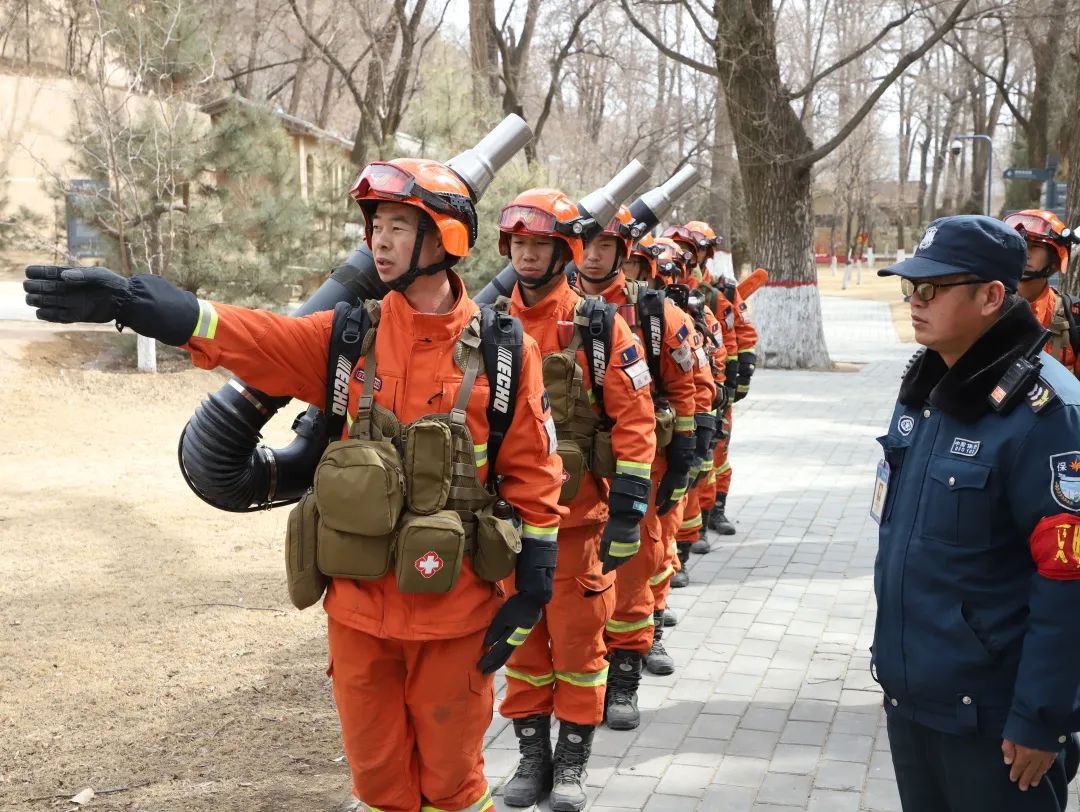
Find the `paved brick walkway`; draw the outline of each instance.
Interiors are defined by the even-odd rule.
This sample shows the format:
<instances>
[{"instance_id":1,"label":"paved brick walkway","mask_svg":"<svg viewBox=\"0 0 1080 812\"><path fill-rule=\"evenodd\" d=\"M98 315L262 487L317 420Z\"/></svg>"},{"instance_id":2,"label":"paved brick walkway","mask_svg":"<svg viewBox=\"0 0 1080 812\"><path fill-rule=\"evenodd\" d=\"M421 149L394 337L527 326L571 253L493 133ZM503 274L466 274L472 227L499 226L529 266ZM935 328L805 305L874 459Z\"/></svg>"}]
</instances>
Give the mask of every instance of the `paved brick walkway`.
<instances>
[{"instance_id":1,"label":"paved brick walkway","mask_svg":"<svg viewBox=\"0 0 1080 812\"><path fill-rule=\"evenodd\" d=\"M678 665L674 677L645 676L641 690L642 726L634 732L597 731L588 781L592 812L709 810L719 812L899 810L880 706L880 694L868 671L874 612L872 577L877 525L867 516L873 473L880 452L874 438L885 431L904 363L914 348L897 342L886 304L835 298L824 301L827 338L834 360L865 362L857 373L758 371L749 399L737 407L733 440L734 482L729 506L740 533L721 542L715 535L713 553L692 559L691 587L673 591L671 604L680 614L680 625L665 632L664 641ZM492 723L486 754L488 774L497 789L512 772L518 758L512 728L498 716Z\"/></svg>"}]
</instances>

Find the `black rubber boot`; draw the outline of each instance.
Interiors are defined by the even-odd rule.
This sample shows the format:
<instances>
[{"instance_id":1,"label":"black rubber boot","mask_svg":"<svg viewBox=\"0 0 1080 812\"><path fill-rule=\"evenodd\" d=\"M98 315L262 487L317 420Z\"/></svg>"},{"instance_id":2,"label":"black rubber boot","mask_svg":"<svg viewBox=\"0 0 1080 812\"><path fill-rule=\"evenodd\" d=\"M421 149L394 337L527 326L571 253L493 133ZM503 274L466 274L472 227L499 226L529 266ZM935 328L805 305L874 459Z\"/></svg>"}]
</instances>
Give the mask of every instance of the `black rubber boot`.
<instances>
[{"instance_id":1,"label":"black rubber boot","mask_svg":"<svg viewBox=\"0 0 1080 812\"><path fill-rule=\"evenodd\" d=\"M584 786L587 765L591 750L591 744L595 727L590 725L582 725L570 722L560 721L558 738L554 754L554 781L549 801L553 812L579 812L585 808L587 797Z\"/></svg>"},{"instance_id":2,"label":"black rubber boot","mask_svg":"<svg viewBox=\"0 0 1080 812\"><path fill-rule=\"evenodd\" d=\"M543 795L551 789L553 778L553 759L550 738L550 717L540 715L513 720L514 731L518 738L521 757L514 775L501 791L507 805L514 807L529 807L537 803Z\"/></svg>"},{"instance_id":3,"label":"black rubber boot","mask_svg":"<svg viewBox=\"0 0 1080 812\"><path fill-rule=\"evenodd\" d=\"M709 513L707 524L708 529L713 531L721 535L735 535L736 529L732 522L725 516L727 493L717 492L715 504Z\"/></svg>"},{"instance_id":4,"label":"black rubber boot","mask_svg":"<svg viewBox=\"0 0 1080 812\"><path fill-rule=\"evenodd\" d=\"M703 515L703 523L699 533L699 537L697 541L693 542L690 549L692 553L699 554L708 554L711 550L711 545L708 539L708 527L704 520L708 518L706 515Z\"/></svg>"},{"instance_id":5,"label":"black rubber boot","mask_svg":"<svg viewBox=\"0 0 1080 812\"><path fill-rule=\"evenodd\" d=\"M682 566L681 570L672 577L671 584L672 588L682 588L689 584L689 576L687 566L690 554L691 542L683 542L679 541L677 544L677 554Z\"/></svg>"},{"instance_id":6,"label":"black rubber boot","mask_svg":"<svg viewBox=\"0 0 1080 812\"><path fill-rule=\"evenodd\" d=\"M667 652L661 641L663 632L663 620L664 610L654 612L654 638L652 646L645 660L647 670L655 675L665 676L674 673L675 667L674 660Z\"/></svg>"},{"instance_id":7,"label":"black rubber boot","mask_svg":"<svg viewBox=\"0 0 1080 812\"><path fill-rule=\"evenodd\" d=\"M632 730L640 725L640 715L637 705L637 692L640 681L644 657L638 652L616 649L611 652L605 701L605 719L609 728L616 730Z\"/></svg>"}]
</instances>

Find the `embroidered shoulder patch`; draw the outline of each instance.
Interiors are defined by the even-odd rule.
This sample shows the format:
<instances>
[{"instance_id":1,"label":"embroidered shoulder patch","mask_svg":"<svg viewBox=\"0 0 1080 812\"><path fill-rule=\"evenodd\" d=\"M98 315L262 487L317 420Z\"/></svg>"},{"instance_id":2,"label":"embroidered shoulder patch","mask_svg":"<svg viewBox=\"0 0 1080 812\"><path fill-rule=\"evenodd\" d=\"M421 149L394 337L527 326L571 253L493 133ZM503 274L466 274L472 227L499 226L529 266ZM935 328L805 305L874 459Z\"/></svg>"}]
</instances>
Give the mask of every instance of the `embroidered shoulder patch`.
<instances>
[{"instance_id":1,"label":"embroidered shoulder patch","mask_svg":"<svg viewBox=\"0 0 1080 812\"><path fill-rule=\"evenodd\" d=\"M1040 378L1027 395L1027 400L1033 412L1038 413L1052 403L1056 396L1055 390L1048 384Z\"/></svg>"},{"instance_id":2,"label":"embroidered shoulder patch","mask_svg":"<svg viewBox=\"0 0 1080 812\"><path fill-rule=\"evenodd\" d=\"M636 344L630 346L620 354L620 359L623 365L627 365L632 364L640 358L640 352Z\"/></svg>"},{"instance_id":3,"label":"embroidered shoulder patch","mask_svg":"<svg viewBox=\"0 0 1080 812\"><path fill-rule=\"evenodd\" d=\"M1049 456L1049 462L1052 476L1050 486L1052 497L1056 503L1067 510L1074 511L1080 510L1080 451L1071 451Z\"/></svg>"},{"instance_id":4,"label":"embroidered shoulder patch","mask_svg":"<svg viewBox=\"0 0 1080 812\"><path fill-rule=\"evenodd\" d=\"M676 335L676 337L680 342L684 341L688 338L689 334L689 329L684 323L679 329Z\"/></svg>"},{"instance_id":5,"label":"embroidered shoulder patch","mask_svg":"<svg viewBox=\"0 0 1080 812\"><path fill-rule=\"evenodd\" d=\"M1030 539L1031 556L1040 574L1044 577L1056 580L1080 580L1080 517L1070 514L1057 514L1042 519L1037 525Z\"/></svg>"},{"instance_id":6,"label":"embroidered shoulder patch","mask_svg":"<svg viewBox=\"0 0 1080 812\"><path fill-rule=\"evenodd\" d=\"M897 427L900 433L904 436L909 436L914 427L915 423L914 419L909 415L902 415L898 421Z\"/></svg>"},{"instance_id":7,"label":"embroidered shoulder patch","mask_svg":"<svg viewBox=\"0 0 1080 812\"><path fill-rule=\"evenodd\" d=\"M546 413L550 411L550 396L546 390L542 393L541 404L542 411Z\"/></svg>"}]
</instances>

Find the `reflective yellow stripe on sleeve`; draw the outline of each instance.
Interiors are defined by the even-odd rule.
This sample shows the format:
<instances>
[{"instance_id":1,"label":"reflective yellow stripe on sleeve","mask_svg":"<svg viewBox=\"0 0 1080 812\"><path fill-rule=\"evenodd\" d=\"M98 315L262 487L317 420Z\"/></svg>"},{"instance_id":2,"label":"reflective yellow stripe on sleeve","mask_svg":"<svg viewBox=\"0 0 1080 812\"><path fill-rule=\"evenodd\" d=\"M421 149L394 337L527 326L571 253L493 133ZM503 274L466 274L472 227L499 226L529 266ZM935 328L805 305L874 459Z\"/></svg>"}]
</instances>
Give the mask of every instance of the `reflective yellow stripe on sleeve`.
<instances>
[{"instance_id":1,"label":"reflective yellow stripe on sleeve","mask_svg":"<svg viewBox=\"0 0 1080 812\"><path fill-rule=\"evenodd\" d=\"M194 338L214 339L218 323L218 315L212 303L202 300L198 300L199 308L199 316L194 330L191 337Z\"/></svg>"},{"instance_id":2,"label":"reflective yellow stripe on sleeve","mask_svg":"<svg viewBox=\"0 0 1080 812\"><path fill-rule=\"evenodd\" d=\"M527 523L522 523L522 538L551 539L556 538L558 533L558 527L540 527L531 525Z\"/></svg>"},{"instance_id":3,"label":"reflective yellow stripe on sleeve","mask_svg":"<svg viewBox=\"0 0 1080 812\"><path fill-rule=\"evenodd\" d=\"M693 431L695 428L695 422L694 418L691 414L690 416L676 416L675 425L675 430L680 432L689 431Z\"/></svg>"},{"instance_id":4,"label":"reflective yellow stripe on sleeve","mask_svg":"<svg viewBox=\"0 0 1080 812\"><path fill-rule=\"evenodd\" d=\"M651 471L651 464L620 459L616 461L616 474L624 474L633 475L648 479Z\"/></svg>"}]
</instances>

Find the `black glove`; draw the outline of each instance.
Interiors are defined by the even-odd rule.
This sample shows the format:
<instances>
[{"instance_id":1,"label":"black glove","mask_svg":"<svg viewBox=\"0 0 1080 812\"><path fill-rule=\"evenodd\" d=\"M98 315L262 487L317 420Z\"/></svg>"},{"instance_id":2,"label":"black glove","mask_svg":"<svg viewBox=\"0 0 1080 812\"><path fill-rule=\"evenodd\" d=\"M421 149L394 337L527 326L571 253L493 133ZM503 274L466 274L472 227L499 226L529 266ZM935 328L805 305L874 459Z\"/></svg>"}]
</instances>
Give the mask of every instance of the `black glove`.
<instances>
[{"instance_id":1,"label":"black glove","mask_svg":"<svg viewBox=\"0 0 1080 812\"><path fill-rule=\"evenodd\" d=\"M660 482L657 491L656 503L658 507L658 515L664 515L676 506L686 492L689 473L693 464L696 441L694 435L676 433L666 449L668 468Z\"/></svg>"},{"instance_id":2,"label":"black glove","mask_svg":"<svg viewBox=\"0 0 1080 812\"><path fill-rule=\"evenodd\" d=\"M143 274L127 279L105 268L31 265L26 268L26 279L23 284L27 304L38 309L37 317L42 320L63 323L86 322L101 323L116 320L119 327L127 326L139 334L176 346L186 343L191 337L199 320L200 306L194 294L181 290L160 276Z\"/></svg>"},{"instance_id":3,"label":"black glove","mask_svg":"<svg viewBox=\"0 0 1080 812\"><path fill-rule=\"evenodd\" d=\"M526 534L522 542L522 550L518 556L515 573L516 591L499 610L489 626L484 639L485 652L477 664L478 669L484 673L493 673L505 663L517 647L524 643L533 626L540 620L543 607L551 600L557 555L557 541L553 538L531 538Z\"/></svg>"},{"instance_id":4,"label":"black glove","mask_svg":"<svg viewBox=\"0 0 1080 812\"><path fill-rule=\"evenodd\" d=\"M695 417L695 445L694 460L691 471L692 475L688 487L692 488L696 486L705 474L707 469L706 460L711 457L710 449L716 426L716 421L713 415L706 413L697 413Z\"/></svg>"},{"instance_id":5,"label":"black glove","mask_svg":"<svg viewBox=\"0 0 1080 812\"><path fill-rule=\"evenodd\" d=\"M738 361L737 386L734 403L746 397L749 389L750 381L756 369L756 353L752 351L739 352Z\"/></svg>"},{"instance_id":6,"label":"black glove","mask_svg":"<svg viewBox=\"0 0 1080 812\"><path fill-rule=\"evenodd\" d=\"M611 480L608 504L609 517L600 541L600 555L603 573L609 573L635 556L640 548L640 524L648 508L648 501L651 484L650 479L626 473L617 473Z\"/></svg>"},{"instance_id":7,"label":"black glove","mask_svg":"<svg viewBox=\"0 0 1080 812\"><path fill-rule=\"evenodd\" d=\"M722 414L728 403L729 397L729 390L727 386L726 377L725 383L716 387L716 395L713 403L714 409L717 415Z\"/></svg>"}]
</instances>

